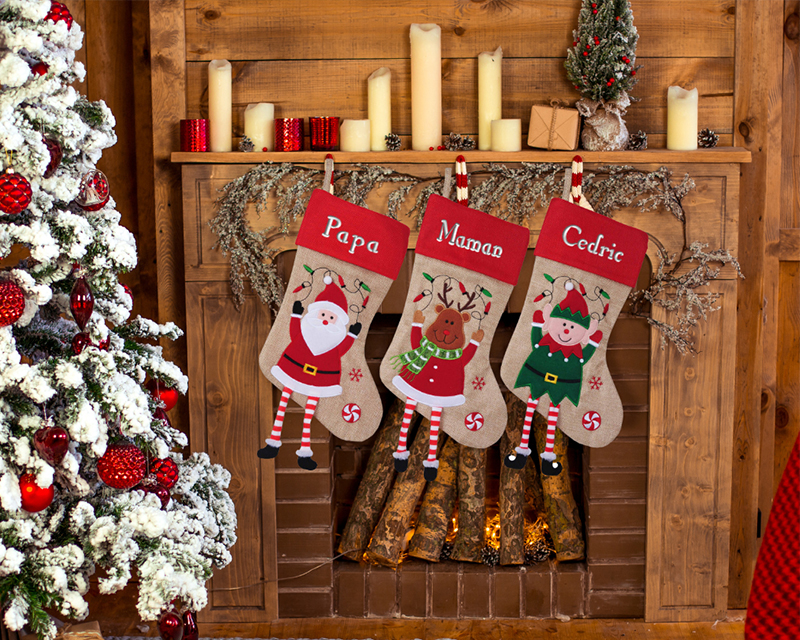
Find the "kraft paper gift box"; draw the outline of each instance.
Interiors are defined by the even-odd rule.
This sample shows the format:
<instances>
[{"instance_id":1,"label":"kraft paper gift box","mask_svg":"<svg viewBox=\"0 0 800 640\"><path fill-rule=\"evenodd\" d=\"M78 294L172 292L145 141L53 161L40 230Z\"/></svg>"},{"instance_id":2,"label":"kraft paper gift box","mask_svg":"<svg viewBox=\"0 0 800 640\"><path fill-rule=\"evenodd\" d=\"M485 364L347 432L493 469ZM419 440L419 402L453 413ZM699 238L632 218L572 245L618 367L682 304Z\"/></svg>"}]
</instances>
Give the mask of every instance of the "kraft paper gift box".
<instances>
[{"instance_id":1,"label":"kraft paper gift box","mask_svg":"<svg viewBox=\"0 0 800 640\"><path fill-rule=\"evenodd\" d=\"M557 106L539 105L533 105L531 111L528 139L528 146L537 148L565 150L575 150L578 146L580 127L580 115L576 109Z\"/></svg>"}]
</instances>

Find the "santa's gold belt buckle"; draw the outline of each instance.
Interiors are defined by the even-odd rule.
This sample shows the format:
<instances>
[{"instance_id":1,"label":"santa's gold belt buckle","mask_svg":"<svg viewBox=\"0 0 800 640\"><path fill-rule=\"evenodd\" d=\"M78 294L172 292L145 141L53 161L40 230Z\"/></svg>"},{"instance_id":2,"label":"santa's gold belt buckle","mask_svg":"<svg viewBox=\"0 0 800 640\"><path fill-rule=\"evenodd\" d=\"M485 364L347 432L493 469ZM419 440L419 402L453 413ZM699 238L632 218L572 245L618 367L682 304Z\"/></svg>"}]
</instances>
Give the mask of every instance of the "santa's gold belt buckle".
<instances>
[{"instance_id":1,"label":"santa's gold belt buckle","mask_svg":"<svg viewBox=\"0 0 800 640\"><path fill-rule=\"evenodd\" d=\"M312 365L306 363L306 364L303 365L303 372L311 375L314 376L317 374L318 368Z\"/></svg>"},{"instance_id":2,"label":"santa's gold belt buckle","mask_svg":"<svg viewBox=\"0 0 800 640\"><path fill-rule=\"evenodd\" d=\"M555 384L558 380L558 376L550 373L546 373L544 377L544 379L546 382Z\"/></svg>"}]
</instances>

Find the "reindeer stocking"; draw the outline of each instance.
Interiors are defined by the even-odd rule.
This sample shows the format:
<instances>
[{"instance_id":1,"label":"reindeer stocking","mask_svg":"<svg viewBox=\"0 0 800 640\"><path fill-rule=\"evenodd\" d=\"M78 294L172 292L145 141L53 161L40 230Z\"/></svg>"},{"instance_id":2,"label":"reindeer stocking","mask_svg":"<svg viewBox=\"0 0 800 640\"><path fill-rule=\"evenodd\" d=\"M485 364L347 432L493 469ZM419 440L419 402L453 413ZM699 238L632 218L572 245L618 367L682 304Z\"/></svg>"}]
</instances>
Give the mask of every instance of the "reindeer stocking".
<instances>
[{"instance_id":1,"label":"reindeer stocking","mask_svg":"<svg viewBox=\"0 0 800 640\"><path fill-rule=\"evenodd\" d=\"M274 385L283 389L271 436L257 455L262 458L273 458L278 454L285 412L290 396L305 408L301 447L297 452L299 467L311 470L317 467L310 445L310 425L314 414L336 437L360 442L371 436L380 424L382 407L376 386L368 370L364 354L364 336L392 282L397 276L406 253L409 231L405 225L387 217L341 200L322 190L316 190L311 197L296 240L298 249L286 296L260 354L259 362L262 372Z\"/></svg>"},{"instance_id":2,"label":"reindeer stocking","mask_svg":"<svg viewBox=\"0 0 800 640\"><path fill-rule=\"evenodd\" d=\"M557 475L562 469L553 452L556 425L572 439L588 446L601 447L611 442L619 432L622 421L622 405L607 368L605 353L609 335L630 290L637 280L646 251L648 239L645 233L561 199L554 199L550 204L535 250L536 258L527 298L501 367L501 379L527 406L521 443L505 460L506 466L522 469L530 453L530 431L534 410L538 409L549 420L545 451L541 453L543 474Z\"/></svg>"},{"instance_id":3,"label":"reindeer stocking","mask_svg":"<svg viewBox=\"0 0 800 640\"><path fill-rule=\"evenodd\" d=\"M528 244L529 230L433 194L429 200L416 246L415 262L403 315L380 370L381 379L394 394L406 401L405 414L397 449L394 454L396 470L403 472L408 465L407 432L411 417L415 409L431 420L429 454L424 463L426 480L435 479L438 467L437 452L438 434L440 429L465 446L486 448L500 438L506 427L506 406L489 364L489 349L496 326L519 274Z\"/></svg>"}]
</instances>

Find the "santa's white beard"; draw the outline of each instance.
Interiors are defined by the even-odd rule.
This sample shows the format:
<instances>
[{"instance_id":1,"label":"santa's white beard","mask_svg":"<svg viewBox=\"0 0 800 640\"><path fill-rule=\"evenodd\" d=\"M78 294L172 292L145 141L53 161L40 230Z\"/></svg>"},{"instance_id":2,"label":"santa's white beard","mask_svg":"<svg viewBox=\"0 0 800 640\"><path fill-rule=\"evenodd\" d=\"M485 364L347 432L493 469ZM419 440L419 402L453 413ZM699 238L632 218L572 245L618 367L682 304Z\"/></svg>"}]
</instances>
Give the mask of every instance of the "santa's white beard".
<instances>
[{"instance_id":1,"label":"santa's white beard","mask_svg":"<svg viewBox=\"0 0 800 640\"><path fill-rule=\"evenodd\" d=\"M346 328L344 323L328 324L323 324L322 320L313 317L307 313L301 320L301 333L308 347L313 355L319 355L327 352L338 346L346 338Z\"/></svg>"}]
</instances>

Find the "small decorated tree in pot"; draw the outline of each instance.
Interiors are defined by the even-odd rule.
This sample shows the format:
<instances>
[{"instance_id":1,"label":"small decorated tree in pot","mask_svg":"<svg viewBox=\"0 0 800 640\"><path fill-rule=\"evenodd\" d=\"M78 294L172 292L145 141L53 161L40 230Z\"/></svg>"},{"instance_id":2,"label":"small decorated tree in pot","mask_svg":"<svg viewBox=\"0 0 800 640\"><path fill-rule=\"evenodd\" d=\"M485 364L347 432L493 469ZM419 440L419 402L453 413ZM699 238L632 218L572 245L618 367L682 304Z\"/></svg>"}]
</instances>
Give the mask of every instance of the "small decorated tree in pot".
<instances>
[{"instance_id":1,"label":"small decorated tree in pot","mask_svg":"<svg viewBox=\"0 0 800 640\"><path fill-rule=\"evenodd\" d=\"M574 86L584 96L575 104L586 123L582 136L583 147L588 150L620 150L626 147L629 135L622 117L631 101L628 92L637 83L635 57L638 34L634 25L629 0L583 0L579 18L578 29L573 32L574 40L573 45L568 51L565 63L568 77Z\"/></svg>"}]
</instances>

